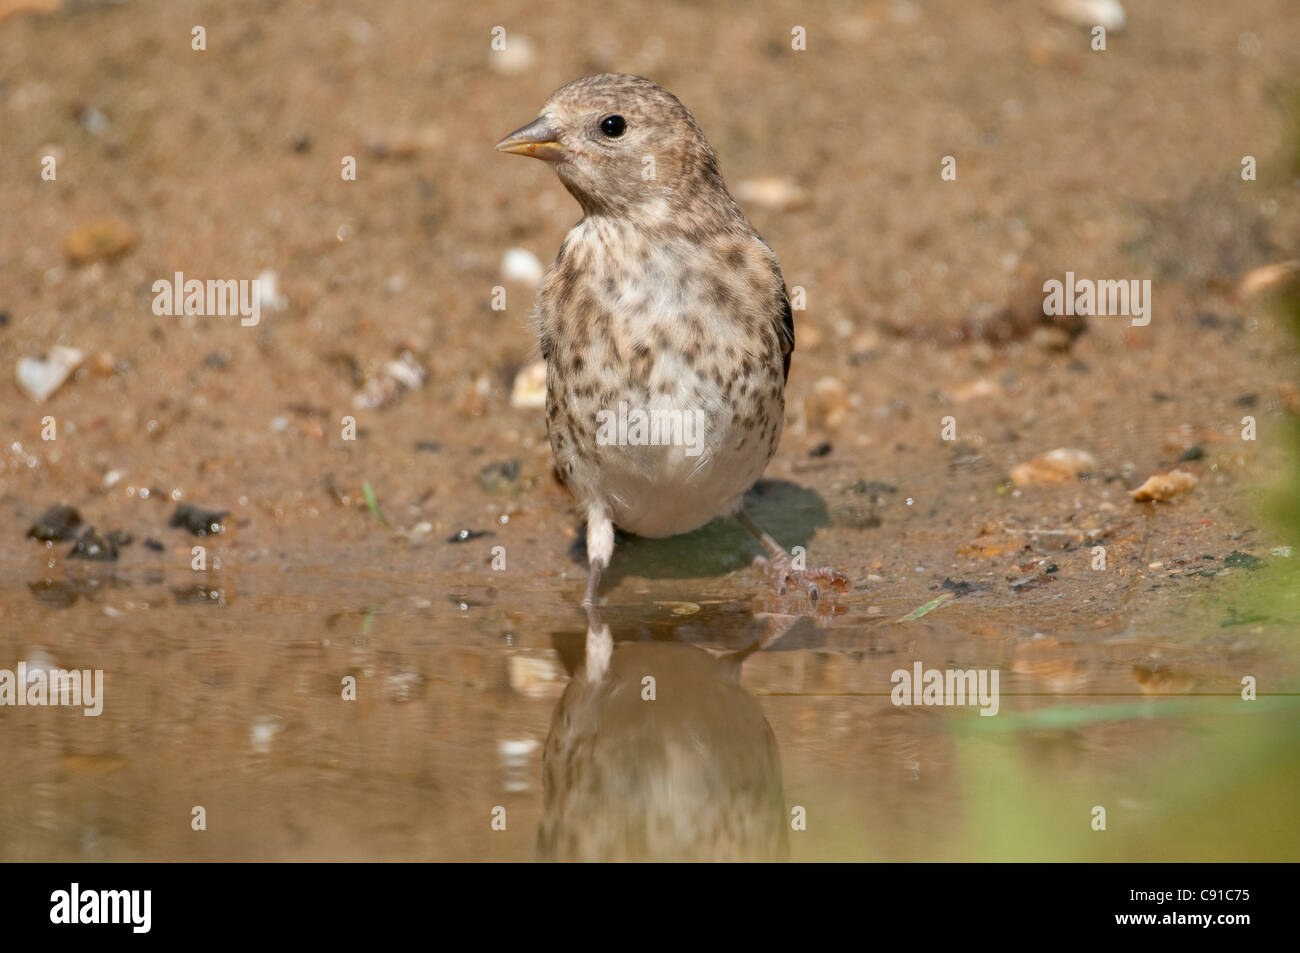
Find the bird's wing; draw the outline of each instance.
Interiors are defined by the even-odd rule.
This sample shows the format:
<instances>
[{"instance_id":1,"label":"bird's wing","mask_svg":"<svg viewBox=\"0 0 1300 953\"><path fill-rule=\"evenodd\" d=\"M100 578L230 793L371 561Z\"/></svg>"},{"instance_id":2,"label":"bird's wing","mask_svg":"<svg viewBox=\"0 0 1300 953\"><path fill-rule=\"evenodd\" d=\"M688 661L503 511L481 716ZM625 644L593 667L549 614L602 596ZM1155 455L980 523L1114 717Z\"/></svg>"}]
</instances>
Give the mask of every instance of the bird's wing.
<instances>
[{"instance_id":1,"label":"bird's wing","mask_svg":"<svg viewBox=\"0 0 1300 953\"><path fill-rule=\"evenodd\" d=\"M778 333L783 361L783 381L788 382L788 377L791 358L794 348L794 331L792 309L786 289L782 286L780 301L781 309L780 327L778 329Z\"/></svg>"}]
</instances>

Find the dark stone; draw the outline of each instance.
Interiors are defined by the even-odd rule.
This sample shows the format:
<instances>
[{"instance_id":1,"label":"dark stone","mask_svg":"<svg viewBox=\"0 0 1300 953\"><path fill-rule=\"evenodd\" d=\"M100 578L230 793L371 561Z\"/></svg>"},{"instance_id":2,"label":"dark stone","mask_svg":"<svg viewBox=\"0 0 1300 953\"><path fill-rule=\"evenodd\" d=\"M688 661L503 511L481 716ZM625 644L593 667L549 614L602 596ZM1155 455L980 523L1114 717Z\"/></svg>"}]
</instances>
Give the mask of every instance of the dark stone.
<instances>
[{"instance_id":1,"label":"dark stone","mask_svg":"<svg viewBox=\"0 0 1300 953\"><path fill-rule=\"evenodd\" d=\"M990 584L986 582L955 581L950 578L945 578L940 587L941 589L951 591L958 597L967 595L972 592L981 591L986 590L990 588Z\"/></svg>"},{"instance_id":2,"label":"dark stone","mask_svg":"<svg viewBox=\"0 0 1300 953\"><path fill-rule=\"evenodd\" d=\"M48 508L28 530L27 537L43 541L61 541L73 538L77 529L82 524L82 517L77 509L69 505L61 503Z\"/></svg>"},{"instance_id":3,"label":"dark stone","mask_svg":"<svg viewBox=\"0 0 1300 953\"><path fill-rule=\"evenodd\" d=\"M486 492L513 494L525 489L525 483L521 478L521 464L519 460L514 459L506 461L498 461L487 464L477 474L478 483Z\"/></svg>"},{"instance_id":4,"label":"dark stone","mask_svg":"<svg viewBox=\"0 0 1300 953\"><path fill-rule=\"evenodd\" d=\"M487 536L495 535L490 531L479 531L463 529L447 538L446 542L454 544L461 543Z\"/></svg>"},{"instance_id":5,"label":"dark stone","mask_svg":"<svg viewBox=\"0 0 1300 953\"><path fill-rule=\"evenodd\" d=\"M112 545L120 549L133 543L135 538L127 531L120 529L115 529L108 534L107 539Z\"/></svg>"},{"instance_id":6,"label":"dark stone","mask_svg":"<svg viewBox=\"0 0 1300 953\"><path fill-rule=\"evenodd\" d=\"M183 528L195 535L201 537L211 534L217 534L225 531L221 524L223 519L229 515L229 511L208 511L200 509L189 504L180 504L170 519L168 525L174 528Z\"/></svg>"},{"instance_id":7,"label":"dark stone","mask_svg":"<svg viewBox=\"0 0 1300 953\"><path fill-rule=\"evenodd\" d=\"M1257 570L1265 564L1263 560L1250 554L1238 551L1234 551L1224 558L1223 565L1230 568L1243 568L1249 570Z\"/></svg>"},{"instance_id":8,"label":"dark stone","mask_svg":"<svg viewBox=\"0 0 1300 953\"><path fill-rule=\"evenodd\" d=\"M119 554L118 547L113 541L111 533L108 539L103 537L96 533L94 527L88 527L67 555L71 559L83 559L95 561L117 561Z\"/></svg>"},{"instance_id":9,"label":"dark stone","mask_svg":"<svg viewBox=\"0 0 1300 953\"><path fill-rule=\"evenodd\" d=\"M184 605L211 605L222 607L226 605L223 595L219 589L200 584L186 587L172 587L171 591L177 604Z\"/></svg>"}]
</instances>

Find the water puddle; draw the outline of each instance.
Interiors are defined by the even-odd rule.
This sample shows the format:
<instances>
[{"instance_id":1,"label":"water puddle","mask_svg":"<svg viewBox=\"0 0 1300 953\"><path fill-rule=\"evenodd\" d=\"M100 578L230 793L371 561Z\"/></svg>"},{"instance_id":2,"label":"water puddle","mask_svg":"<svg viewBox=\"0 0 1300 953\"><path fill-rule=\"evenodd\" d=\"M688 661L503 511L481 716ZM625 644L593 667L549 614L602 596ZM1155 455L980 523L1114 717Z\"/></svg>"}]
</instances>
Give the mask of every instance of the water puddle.
<instances>
[{"instance_id":1,"label":"water puddle","mask_svg":"<svg viewBox=\"0 0 1300 953\"><path fill-rule=\"evenodd\" d=\"M102 714L75 707L0 706L0 860L471 859L587 858L804 859L1063 855L1100 848L1087 840L1093 807L1106 806L1113 829L1155 824L1186 792L1135 779L1196 752L1239 750L1269 719L1296 719L1285 698L1241 702L1241 673L1279 670L1281 627L1262 622L1158 630L1144 619L1170 617L1170 604L1120 612L1069 636L1060 618L1036 617L1053 635L1016 623L1006 597L959 591L920 619L852 593L818 605L734 595L731 576L689 590L678 579L641 580L638 595L609 602L590 623L564 592L453 585L436 594L427 581L394 574L332 574L320 571L214 573L202 584L181 585L159 573L69 573L1 588L0 668L102 670ZM955 705L927 704L924 687L929 672L970 671L970 696ZM1015 846L989 839L1012 819L1017 811ZM1074 836L1055 825L1070 814Z\"/></svg>"}]
</instances>

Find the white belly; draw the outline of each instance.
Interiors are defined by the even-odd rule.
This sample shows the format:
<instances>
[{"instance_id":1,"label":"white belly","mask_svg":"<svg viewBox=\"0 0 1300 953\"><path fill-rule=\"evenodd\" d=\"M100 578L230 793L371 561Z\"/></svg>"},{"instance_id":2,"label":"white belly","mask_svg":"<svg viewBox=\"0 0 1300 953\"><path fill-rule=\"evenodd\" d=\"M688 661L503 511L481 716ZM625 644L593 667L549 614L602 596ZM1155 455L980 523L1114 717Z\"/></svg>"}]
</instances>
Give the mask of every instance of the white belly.
<instances>
[{"instance_id":1,"label":"white belly","mask_svg":"<svg viewBox=\"0 0 1300 953\"><path fill-rule=\"evenodd\" d=\"M770 456L758 433L748 433L733 421L734 410L711 383L707 388L693 376L680 378L688 384L670 395L658 394L647 403L642 395L632 395L605 418L608 424L597 431L595 492L609 503L614 522L626 531L649 537L662 537L692 531L718 516L734 513L744 493L758 480Z\"/></svg>"}]
</instances>

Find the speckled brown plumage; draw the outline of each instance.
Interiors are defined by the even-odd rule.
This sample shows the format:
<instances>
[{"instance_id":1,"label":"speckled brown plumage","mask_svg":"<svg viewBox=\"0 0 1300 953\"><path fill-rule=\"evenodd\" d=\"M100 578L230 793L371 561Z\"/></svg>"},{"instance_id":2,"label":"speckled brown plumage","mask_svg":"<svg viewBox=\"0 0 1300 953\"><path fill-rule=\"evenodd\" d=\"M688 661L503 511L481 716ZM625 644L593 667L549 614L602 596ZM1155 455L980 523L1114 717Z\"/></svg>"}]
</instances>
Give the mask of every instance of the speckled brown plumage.
<instances>
[{"instance_id":1,"label":"speckled brown plumage","mask_svg":"<svg viewBox=\"0 0 1300 953\"><path fill-rule=\"evenodd\" d=\"M716 157L688 109L676 97L647 79L623 74L603 74L574 81L551 95L537 120L503 140L497 149L546 159L585 213L565 239L538 296L538 335L547 368L547 425L557 469L587 517L590 574L585 604L591 605L601 571L613 553L613 525L651 538L688 532L721 515L737 515L769 552L768 568L780 592L791 579L816 593L815 579L844 580L828 570L795 571L785 550L743 515L742 498L777 450L784 417L784 389L794 345L792 312L776 255L755 231L726 190ZM690 414L703 425L698 440L660 443L611 442L598 423L621 407L659 415Z\"/></svg>"}]
</instances>

